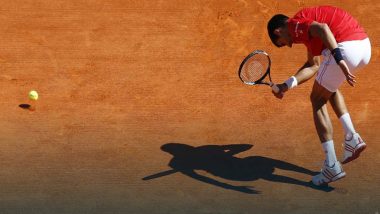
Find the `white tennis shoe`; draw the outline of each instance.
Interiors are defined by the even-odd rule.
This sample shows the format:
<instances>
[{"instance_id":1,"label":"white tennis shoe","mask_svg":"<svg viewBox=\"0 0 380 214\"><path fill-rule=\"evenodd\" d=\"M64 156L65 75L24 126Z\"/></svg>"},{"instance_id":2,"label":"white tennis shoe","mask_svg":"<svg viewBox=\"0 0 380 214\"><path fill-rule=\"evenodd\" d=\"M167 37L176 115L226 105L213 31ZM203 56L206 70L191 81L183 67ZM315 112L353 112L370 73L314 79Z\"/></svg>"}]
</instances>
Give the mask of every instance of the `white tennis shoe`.
<instances>
[{"instance_id":1,"label":"white tennis shoe","mask_svg":"<svg viewBox=\"0 0 380 214\"><path fill-rule=\"evenodd\" d=\"M342 164L345 164L359 157L361 152L366 148L366 145L358 133L355 133L350 141L345 140L343 147L344 145L344 154L342 162Z\"/></svg>"},{"instance_id":2,"label":"white tennis shoe","mask_svg":"<svg viewBox=\"0 0 380 214\"><path fill-rule=\"evenodd\" d=\"M321 168L321 173L318 174L312 177L312 181L314 185L319 186L327 184L331 182L336 181L346 176L346 173L344 172L342 167L338 160L336 161L332 167L327 166L326 163L324 165L322 169Z\"/></svg>"}]
</instances>

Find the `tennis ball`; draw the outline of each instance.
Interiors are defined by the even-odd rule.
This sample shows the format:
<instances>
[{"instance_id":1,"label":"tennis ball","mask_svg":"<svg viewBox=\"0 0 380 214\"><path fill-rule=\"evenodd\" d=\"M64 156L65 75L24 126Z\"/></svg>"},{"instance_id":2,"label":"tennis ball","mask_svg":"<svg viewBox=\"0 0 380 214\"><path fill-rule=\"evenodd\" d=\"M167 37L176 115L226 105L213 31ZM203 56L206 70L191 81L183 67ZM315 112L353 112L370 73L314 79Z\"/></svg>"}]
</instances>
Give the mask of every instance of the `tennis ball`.
<instances>
[{"instance_id":1,"label":"tennis ball","mask_svg":"<svg viewBox=\"0 0 380 214\"><path fill-rule=\"evenodd\" d=\"M38 95L37 91L33 90L29 92L29 99L34 100L38 100Z\"/></svg>"}]
</instances>

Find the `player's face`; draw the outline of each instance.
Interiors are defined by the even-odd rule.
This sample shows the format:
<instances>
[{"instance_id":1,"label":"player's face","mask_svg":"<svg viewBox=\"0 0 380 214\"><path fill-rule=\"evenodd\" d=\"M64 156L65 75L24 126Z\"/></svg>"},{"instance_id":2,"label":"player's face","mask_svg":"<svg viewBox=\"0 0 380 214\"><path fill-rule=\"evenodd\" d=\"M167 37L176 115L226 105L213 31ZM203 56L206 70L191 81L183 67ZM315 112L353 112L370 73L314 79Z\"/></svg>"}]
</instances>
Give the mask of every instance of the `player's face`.
<instances>
[{"instance_id":1,"label":"player's face","mask_svg":"<svg viewBox=\"0 0 380 214\"><path fill-rule=\"evenodd\" d=\"M292 47L293 42L287 28L280 28L275 31L275 32L279 37L276 42L279 47L288 46L288 47Z\"/></svg>"}]
</instances>

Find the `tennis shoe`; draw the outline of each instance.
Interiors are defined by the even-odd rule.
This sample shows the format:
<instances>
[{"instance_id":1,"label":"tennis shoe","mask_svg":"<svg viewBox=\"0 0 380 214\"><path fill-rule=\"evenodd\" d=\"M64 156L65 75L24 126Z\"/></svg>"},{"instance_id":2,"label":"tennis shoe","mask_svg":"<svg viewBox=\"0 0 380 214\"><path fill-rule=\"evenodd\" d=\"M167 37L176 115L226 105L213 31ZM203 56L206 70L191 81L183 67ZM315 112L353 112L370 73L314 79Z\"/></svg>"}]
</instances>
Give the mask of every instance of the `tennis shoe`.
<instances>
[{"instance_id":1,"label":"tennis shoe","mask_svg":"<svg viewBox=\"0 0 380 214\"><path fill-rule=\"evenodd\" d=\"M366 148L366 144L365 143L357 132L352 136L351 140L345 140L344 145L344 154L342 162L342 164L345 164L359 157L362 151Z\"/></svg>"},{"instance_id":2,"label":"tennis shoe","mask_svg":"<svg viewBox=\"0 0 380 214\"><path fill-rule=\"evenodd\" d=\"M346 175L346 173L344 172L342 167L338 160L336 161L332 167L328 166L325 161L323 168L322 166L322 168L320 173L312 177L312 183L317 186L327 185L328 183L339 180L340 179L345 177Z\"/></svg>"}]
</instances>

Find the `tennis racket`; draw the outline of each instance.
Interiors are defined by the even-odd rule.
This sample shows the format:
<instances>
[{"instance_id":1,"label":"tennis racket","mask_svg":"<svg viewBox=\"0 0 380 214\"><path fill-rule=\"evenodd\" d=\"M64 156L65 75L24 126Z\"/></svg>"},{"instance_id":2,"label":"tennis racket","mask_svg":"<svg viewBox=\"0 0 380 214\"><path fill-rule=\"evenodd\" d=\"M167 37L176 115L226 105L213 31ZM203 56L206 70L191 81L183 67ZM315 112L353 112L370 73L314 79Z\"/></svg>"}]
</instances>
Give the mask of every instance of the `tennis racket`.
<instances>
[{"instance_id":1,"label":"tennis racket","mask_svg":"<svg viewBox=\"0 0 380 214\"><path fill-rule=\"evenodd\" d=\"M271 61L269 55L264 51L260 50L256 50L249 54L242 62L239 68L238 74L242 82L248 85L257 85L262 84L270 86L275 93L279 93L279 89L276 85L272 83L270 72ZM267 81L266 79L267 75L269 77Z\"/></svg>"}]
</instances>

